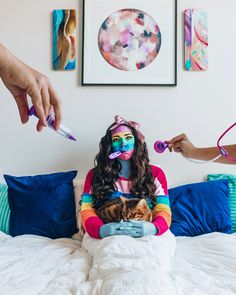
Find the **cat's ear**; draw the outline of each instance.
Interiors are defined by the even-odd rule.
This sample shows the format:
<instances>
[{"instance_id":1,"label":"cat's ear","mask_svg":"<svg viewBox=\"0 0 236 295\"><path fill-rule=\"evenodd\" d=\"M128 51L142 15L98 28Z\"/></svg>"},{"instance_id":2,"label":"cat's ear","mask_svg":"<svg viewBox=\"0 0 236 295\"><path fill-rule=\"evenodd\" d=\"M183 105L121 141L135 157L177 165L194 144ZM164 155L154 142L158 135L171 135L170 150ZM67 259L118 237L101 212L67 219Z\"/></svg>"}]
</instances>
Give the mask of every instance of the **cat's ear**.
<instances>
[{"instance_id":1,"label":"cat's ear","mask_svg":"<svg viewBox=\"0 0 236 295\"><path fill-rule=\"evenodd\" d=\"M122 196L121 195L120 199L123 204L125 204L128 199L126 197Z\"/></svg>"},{"instance_id":2,"label":"cat's ear","mask_svg":"<svg viewBox=\"0 0 236 295\"><path fill-rule=\"evenodd\" d=\"M145 199L141 199L138 203L138 206L145 207L147 207L147 203Z\"/></svg>"}]
</instances>

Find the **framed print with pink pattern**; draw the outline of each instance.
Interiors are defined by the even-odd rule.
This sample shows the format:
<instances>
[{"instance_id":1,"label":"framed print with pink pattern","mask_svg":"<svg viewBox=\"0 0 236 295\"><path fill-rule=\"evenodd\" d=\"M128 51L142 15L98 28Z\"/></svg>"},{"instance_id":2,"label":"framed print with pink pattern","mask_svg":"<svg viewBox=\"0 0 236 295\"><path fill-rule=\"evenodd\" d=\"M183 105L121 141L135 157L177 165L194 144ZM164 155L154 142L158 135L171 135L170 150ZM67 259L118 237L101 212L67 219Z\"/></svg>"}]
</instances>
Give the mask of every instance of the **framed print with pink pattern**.
<instances>
[{"instance_id":1,"label":"framed print with pink pattern","mask_svg":"<svg viewBox=\"0 0 236 295\"><path fill-rule=\"evenodd\" d=\"M82 85L144 85L167 86L175 86L177 82L176 75L176 13L177 5L176 0L90 0L84 0L83 7L84 11L83 16L83 47L82 70Z\"/></svg>"},{"instance_id":2,"label":"framed print with pink pattern","mask_svg":"<svg viewBox=\"0 0 236 295\"><path fill-rule=\"evenodd\" d=\"M207 11L200 9L186 9L184 13L185 23L185 69L189 71L204 71L208 69L208 22Z\"/></svg>"}]
</instances>

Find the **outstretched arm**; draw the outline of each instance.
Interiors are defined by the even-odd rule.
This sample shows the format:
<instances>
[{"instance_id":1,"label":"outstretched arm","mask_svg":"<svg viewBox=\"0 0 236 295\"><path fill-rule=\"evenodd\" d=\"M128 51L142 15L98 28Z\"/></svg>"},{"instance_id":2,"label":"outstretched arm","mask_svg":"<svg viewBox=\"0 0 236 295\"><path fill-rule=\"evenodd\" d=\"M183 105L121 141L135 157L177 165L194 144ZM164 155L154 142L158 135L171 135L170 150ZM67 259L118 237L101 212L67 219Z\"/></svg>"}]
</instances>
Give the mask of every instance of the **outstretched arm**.
<instances>
[{"instance_id":1,"label":"outstretched arm","mask_svg":"<svg viewBox=\"0 0 236 295\"><path fill-rule=\"evenodd\" d=\"M174 151L180 153L185 157L192 158L192 159L208 161L213 159L219 155L220 153L218 147L202 147L204 148L195 147L188 138L186 134L181 134L167 141L170 152ZM231 157L236 158L236 144L234 145L229 145L223 146ZM226 158L222 156L221 157L215 160L214 162L227 164L236 164L236 162L231 162Z\"/></svg>"}]
</instances>

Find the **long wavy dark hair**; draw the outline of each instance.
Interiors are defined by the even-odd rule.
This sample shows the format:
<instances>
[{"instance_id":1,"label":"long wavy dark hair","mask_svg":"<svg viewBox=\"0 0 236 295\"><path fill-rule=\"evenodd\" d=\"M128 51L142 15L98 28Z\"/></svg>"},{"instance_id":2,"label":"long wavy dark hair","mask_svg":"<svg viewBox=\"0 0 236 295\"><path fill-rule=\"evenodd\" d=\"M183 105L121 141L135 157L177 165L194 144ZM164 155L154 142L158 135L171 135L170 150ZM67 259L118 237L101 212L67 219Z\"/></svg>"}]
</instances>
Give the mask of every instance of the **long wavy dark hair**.
<instances>
[{"instance_id":1,"label":"long wavy dark hair","mask_svg":"<svg viewBox=\"0 0 236 295\"><path fill-rule=\"evenodd\" d=\"M95 167L93 171L92 189L94 197L94 206L97 207L99 202L101 205L101 200L105 201L107 196L111 195L117 188L115 182L119 177L119 173L121 170L121 164L118 159L110 160L109 156L112 152L112 145L111 147L112 139L111 131L110 129L115 123L107 129L105 136L102 137L99 146L99 153L96 155L94 163ZM136 130L131 126L127 123L128 124L121 124L130 128L133 135L135 139L135 143L134 152L131 159L130 158L131 163L130 167L131 171L130 180L131 185L129 189L132 194L140 198L149 198L154 202L155 192L156 188L154 184L154 179L151 172L151 168L149 164L149 160L147 148L146 143L141 141L138 137Z\"/></svg>"}]
</instances>

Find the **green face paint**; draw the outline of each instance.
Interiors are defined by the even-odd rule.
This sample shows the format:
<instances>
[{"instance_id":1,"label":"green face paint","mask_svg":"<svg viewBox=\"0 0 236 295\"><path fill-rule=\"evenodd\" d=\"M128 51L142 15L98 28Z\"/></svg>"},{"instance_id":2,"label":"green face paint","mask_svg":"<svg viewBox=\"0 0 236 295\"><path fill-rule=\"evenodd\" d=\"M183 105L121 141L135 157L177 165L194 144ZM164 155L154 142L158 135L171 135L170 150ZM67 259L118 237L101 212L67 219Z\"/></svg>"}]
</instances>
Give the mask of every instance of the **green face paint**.
<instances>
[{"instance_id":1,"label":"green face paint","mask_svg":"<svg viewBox=\"0 0 236 295\"><path fill-rule=\"evenodd\" d=\"M135 141L135 139L132 133L130 132L119 132L112 135L112 148L113 152L120 151L124 152L125 151L129 151L134 149Z\"/></svg>"}]
</instances>

